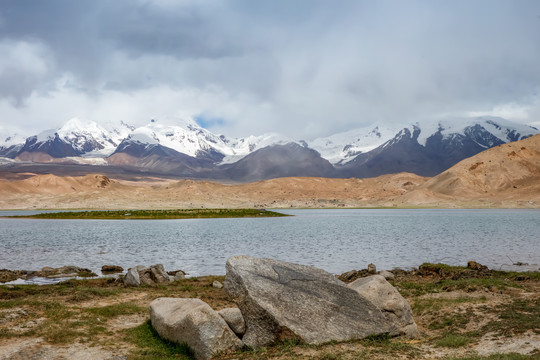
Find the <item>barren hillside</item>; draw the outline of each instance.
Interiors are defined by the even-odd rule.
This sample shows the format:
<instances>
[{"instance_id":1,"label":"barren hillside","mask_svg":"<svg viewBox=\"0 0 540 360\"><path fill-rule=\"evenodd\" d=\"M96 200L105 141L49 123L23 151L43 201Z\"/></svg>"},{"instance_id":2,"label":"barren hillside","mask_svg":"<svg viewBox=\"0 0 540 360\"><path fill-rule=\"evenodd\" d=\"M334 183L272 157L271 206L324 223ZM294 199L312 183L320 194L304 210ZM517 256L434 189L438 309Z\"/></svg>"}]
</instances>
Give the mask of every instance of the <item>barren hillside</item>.
<instances>
[{"instance_id":1,"label":"barren hillside","mask_svg":"<svg viewBox=\"0 0 540 360\"><path fill-rule=\"evenodd\" d=\"M23 209L44 208L67 209L198 208L234 208L249 207L282 208L295 207L308 208L390 206L479 207L538 207L540 203L540 134L528 139L495 147L462 161L434 178L427 178L407 173L402 173L363 179L334 179L310 177L281 178L237 185L228 185L205 181L183 180L179 181L149 177L130 180L110 179L104 175L94 174L78 177L61 177L53 175L41 175L23 174L18 177L11 175L0 181L0 209Z\"/></svg>"}]
</instances>

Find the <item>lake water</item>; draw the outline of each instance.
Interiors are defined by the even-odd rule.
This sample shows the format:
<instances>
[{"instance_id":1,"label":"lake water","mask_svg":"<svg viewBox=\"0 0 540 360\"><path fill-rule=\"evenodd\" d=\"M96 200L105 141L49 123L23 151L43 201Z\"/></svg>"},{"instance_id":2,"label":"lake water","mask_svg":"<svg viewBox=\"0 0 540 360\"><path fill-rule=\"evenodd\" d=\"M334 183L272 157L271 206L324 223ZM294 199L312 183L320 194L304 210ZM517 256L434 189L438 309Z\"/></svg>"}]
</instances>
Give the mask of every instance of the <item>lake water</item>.
<instances>
[{"instance_id":1,"label":"lake water","mask_svg":"<svg viewBox=\"0 0 540 360\"><path fill-rule=\"evenodd\" d=\"M0 219L0 268L34 270L47 266L55 267L73 265L89 268L99 274L103 264L120 265L126 269L136 265L164 264L166 270L182 269L193 276L225 273L225 262L228 257L239 254L272 258L319 267L336 274L350 270L366 268L369 263L374 263L378 269L407 268L416 267L424 262L442 262L455 265L465 265L468 260L474 260L495 269L536 270L540 265L540 210L498 210L346 209L340 210L287 210L282 212L295 216L280 218L207 219L179 220L66 220ZM519 261L531 265L516 267L511 264ZM14 213L0 212L0 216Z\"/></svg>"}]
</instances>

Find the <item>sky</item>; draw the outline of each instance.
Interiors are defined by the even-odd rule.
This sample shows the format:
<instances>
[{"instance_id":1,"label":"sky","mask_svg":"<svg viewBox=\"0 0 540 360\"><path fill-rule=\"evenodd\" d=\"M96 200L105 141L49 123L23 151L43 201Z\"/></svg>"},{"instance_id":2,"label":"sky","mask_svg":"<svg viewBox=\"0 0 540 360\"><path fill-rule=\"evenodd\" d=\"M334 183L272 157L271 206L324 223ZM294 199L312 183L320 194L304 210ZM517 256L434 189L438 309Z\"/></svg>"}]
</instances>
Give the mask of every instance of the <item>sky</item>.
<instances>
[{"instance_id":1,"label":"sky","mask_svg":"<svg viewBox=\"0 0 540 360\"><path fill-rule=\"evenodd\" d=\"M139 127L153 119L173 125L178 119L194 119L213 132L235 137L277 132L298 139L311 139L374 124L398 125L418 120L445 117L492 115L540 127L540 0L406 0L352 0L330 1L304 0L240 1L214 0L100 0L84 1L62 0L0 0L0 131L15 131L28 136L59 126L74 117L103 124L122 121Z\"/></svg>"}]
</instances>

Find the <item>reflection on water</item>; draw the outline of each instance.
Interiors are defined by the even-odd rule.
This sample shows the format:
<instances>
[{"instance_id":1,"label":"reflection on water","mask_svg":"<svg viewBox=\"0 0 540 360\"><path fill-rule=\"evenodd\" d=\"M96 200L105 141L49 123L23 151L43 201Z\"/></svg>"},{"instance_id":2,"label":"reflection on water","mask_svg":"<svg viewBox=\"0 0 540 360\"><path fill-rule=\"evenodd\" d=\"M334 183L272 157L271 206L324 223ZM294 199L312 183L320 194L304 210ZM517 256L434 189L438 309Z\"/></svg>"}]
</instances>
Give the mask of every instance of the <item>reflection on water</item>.
<instances>
[{"instance_id":1,"label":"reflection on water","mask_svg":"<svg viewBox=\"0 0 540 360\"><path fill-rule=\"evenodd\" d=\"M228 257L240 254L272 258L320 267L335 274L354 269L365 268L368 263L374 263L378 269L407 268L415 267L424 262L440 262L464 266L468 260L475 260L493 269L537 270L540 256L540 210L460 210L362 209L357 210L288 210L283 212L297 216L283 218L163 220L66 220L0 219L0 268L34 270L47 266L55 267L74 265L90 269L99 274L102 265L120 265L126 269L136 265L164 264L166 270L182 269L193 276L225 273L224 263ZM531 264L527 267L511 266L518 261Z\"/></svg>"}]
</instances>

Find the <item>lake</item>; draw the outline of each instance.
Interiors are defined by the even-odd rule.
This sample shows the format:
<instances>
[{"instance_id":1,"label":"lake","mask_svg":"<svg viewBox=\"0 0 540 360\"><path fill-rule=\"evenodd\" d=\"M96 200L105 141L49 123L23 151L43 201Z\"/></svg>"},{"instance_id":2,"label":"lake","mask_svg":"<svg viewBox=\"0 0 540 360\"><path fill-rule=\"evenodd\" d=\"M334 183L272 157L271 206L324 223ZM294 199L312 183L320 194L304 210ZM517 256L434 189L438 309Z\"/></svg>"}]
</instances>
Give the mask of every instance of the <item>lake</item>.
<instances>
[{"instance_id":1,"label":"lake","mask_svg":"<svg viewBox=\"0 0 540 360\"><path fill-rule=\"evenodd\" d=\"M55 267L74 265L91 269L99 274L102 264L120 265L126 269L136 265L164 264L166 270L182 269L192 276L225 274L225 262L228 257L240 254L271 258L319 267L334 273L342 273L349 270L366 268L369 263L374 263L379 270L398 267L407 269L418 266L424 262L441 262L454 265L466 265L467 260L474 260L495 269L512 270L538 270L540 261L540 210L386 209L338 209L332 210L284 210L280 211L295 216L280 218L204 219L176 220L68 220L0 219L0 268L37 270L45 266ZM530 266L512 266L519 261ZM0 211L0 216L15 213Z\"/></svg>"}]
</instances>

